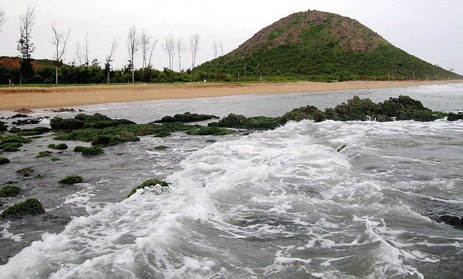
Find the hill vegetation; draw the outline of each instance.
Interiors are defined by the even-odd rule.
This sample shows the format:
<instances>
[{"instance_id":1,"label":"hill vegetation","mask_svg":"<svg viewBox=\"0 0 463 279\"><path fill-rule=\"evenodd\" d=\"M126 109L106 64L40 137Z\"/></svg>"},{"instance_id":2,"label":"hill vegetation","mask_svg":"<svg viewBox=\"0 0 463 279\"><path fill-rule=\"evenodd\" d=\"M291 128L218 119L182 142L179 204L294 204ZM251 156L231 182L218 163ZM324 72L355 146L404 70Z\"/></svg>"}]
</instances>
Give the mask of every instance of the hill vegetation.
<instances>
[{"instance_id":1,"label":"hill vegetation","mask_svg":"<svg viewBox=\"0 0 463 279\"><path fill-rule=\"evenodd\" d=\"M217 79L239 80L272 80L287 79L321 81L337 81L366 79L370 80L389 79L399 80L406 79L457 79L463 77L417 58L394 46L370 29L355 20L335 14L311 10L292 14L261 30L235 50L226 55L200 65L194 71L214 72Z\"/></svg>"}]
</instances>

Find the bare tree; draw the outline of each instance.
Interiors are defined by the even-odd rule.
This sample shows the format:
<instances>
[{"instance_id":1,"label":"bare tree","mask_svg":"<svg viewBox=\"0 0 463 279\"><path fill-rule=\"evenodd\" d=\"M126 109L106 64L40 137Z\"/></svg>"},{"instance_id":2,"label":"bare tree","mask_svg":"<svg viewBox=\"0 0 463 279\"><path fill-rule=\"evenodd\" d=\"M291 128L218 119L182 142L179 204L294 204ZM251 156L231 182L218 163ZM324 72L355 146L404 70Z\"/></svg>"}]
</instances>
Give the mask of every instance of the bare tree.
<instances>
[{"instance_id":1,"label":"bare tree","mask_svg":"<svg viewBox=\"0 0 463 279\"><path fill-rule=\"evenodd\" d=\"M142 67L144 70L147 65L147 60L148 52L150 48L151 42L151 36L149 36L146 34L146 30L143 30L140 36L140 41L142 53Z\"/></svg>"},{"instance_id":2,"label":"bare tree","mask_svg":"<svg viewBox=\"0 0 463 279\"><path fill-rule=\"evenodd\" d=\"M217 42L214 41L213 46L214 66L215 64L215 78L216 82L218 80L217 69L217 65L218 49Z\"/></svg>"},{"instance_id":3,"label":"bare tree","mask_svg":"<svg viewBox=\"0 0 463 279\"><path fill-rule=\"evenodd\" d=\"M111 63L113 60L113 56L116 51L118 47L118 45L116 39L113 39L112 46L111 44L111 49L109 54L106 58L105 69L107 72L107 83L110 83L110 77Z\"/></svg>"},{"instance_id":4,"label":"bare tree","mask_svg":"<svg viewBox=\"0 0 463 279\"><path fill-rule=\"evenodd\" d=\"M136 29L135 26L132 26L129 31L129 33L127 39L127 45L129 57L129 66L132 72L132 81L134 84L134 58L139 49L140 45L140 41L137 35Z\"/></svg>"},{"instance_id":5,"label":"bare tree","mask_svg":"<svg viewBox=\"0 0 463 279\"><path fill-rule=\"evenodd\" d=\"M154 40L151 45L150 53L148 61L148 63L147 67L150 68L152 67L151 63L154 50L155 46L156 46L158 41L156 40Z\"/></svg>"},{"instance_id":6,"label":"bare tree","mask_svg":"<svg viewBox=\"0 0 463 279\"><path fill-rule=\"evenodd\" d=\"M175 49L175 41L172 35L172 34L168 36L167 35L165 42L164 46L163 44L164 51L168 54L169 60L169 69L172 70L173 70L173 60Z\"/></svg>"},{"instance_id":7,"label":"bare tree","mask_svg":"<svg viewBox=\"0 0 463 279\"><path fill-rule=\"evenodd\" d=\"M77 42L76 45L76 52L77 60L79 61L78 66L79 66L83 65L82 61L84 60L83 56L81 52L80 42Z\"/></svg>"},{"instance_id":8,"label":"bare tree","mask_svg":"<svg viewBox=\"0 0 463 279\"><path fill-rule=\"evenodd\" d=\"M198 47L200 36L198 35L194 35L190 37L190 46L192 58L192 69L195 67L197 51L198 51Z\"/></svg>"},{"instance_id":9,"label":"bare tree","mask_svg":"<svg viewBox=\"0 0 463 279\"><path fill-rule=\"evenodd\" d=\"M0 28L6 21L5 11L0 8Z\"/></svg>"},{"instance_id":10,"label":"bare tree","mask_svg":"<svg viewBox=\"0 0 463 279\"><path fill-rule=\"evenodd\" d=\"M89 52L88 37L88 33L86 33L85 46L84 50L85 60L85 66L88 67L90 66L89 56Z\"/></svg>"},{"instance_id":11,"label":"bare tree","mask_svg":"<svg viewBox=\"0 0 463 279\"><path fill-rule=\"evenodd\" d=\"M70 33L70 29L69 28L67 34L63 33L60 33L56 27L56 24L52 24L52 30L54 34L54 36L51 43L55 46L55 51L56 51L54 55L55 67L55 72L56 84L58 84L58 65L63 62L62 61L62 57L63 57Z\"/></svg>"},{"instance_id":12,"label":"bare tree","mask_svg":"<svg viewBox=\"0 0 463 279\"><path fill-rule=\"evenodd\" d=\"M177 50L178 56L179 68L179 72L183 71L182 70L181 65L181 52L182 52L184 48L183 47L183 41L181 37L180 37L177 42Z\"/></svg>"},{"instance_id":13,"label":"bare tree","mask_svg":"<svg viewBox=\"0 0 463 279\"><path fill-rule=\"evenodd\" d=\"M31 63L31 56L35 49L31 40L31 33L35 18L35 8L31 7L28 7L26 14L20 17L20 40L18 41L18 45L17 49L21 54L22 59L21 64L21 73L20 84L22 84L22 80L23 76L28 77L33 75L33 69Z\"/></svg>"}]
</instances>

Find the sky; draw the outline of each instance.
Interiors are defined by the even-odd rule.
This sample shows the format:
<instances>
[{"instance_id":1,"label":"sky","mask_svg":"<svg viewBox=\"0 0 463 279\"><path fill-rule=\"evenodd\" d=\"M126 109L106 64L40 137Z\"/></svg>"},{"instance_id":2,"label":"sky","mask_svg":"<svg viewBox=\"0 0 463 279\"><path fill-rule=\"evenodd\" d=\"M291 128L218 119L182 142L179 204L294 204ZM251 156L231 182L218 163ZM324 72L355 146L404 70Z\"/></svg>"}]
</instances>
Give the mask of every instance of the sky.
<instances>
[{"instance_id":1,"label":"sky","mask_svg":"<svg viewBox=\"0 0 463 279\"><path fill-rule=\"evenodd\" d=\"M379 1L363 0L286 0L282 1L238 0L231 1L207 0L175 0L171 1L143 0L0 0L0 7L5 13L7 20L0 28L0 56L18 56L17 45L20 36L19 25L19 17L25 14L28 7L35 7L35 24L32 30L32 42L36 48L32 58L39 59L45 58L53 59L54 47L51 42L53 35L51 26L54 22L59 31L64 32L70 29L70 35L64 58L66 63L78 62L76 45L84 46L87 40L90 60L97 59L102 64L109 53L113 40L117 40L118 48L114 56L113 68L121 68L128 63L127 36L131 27L135 27L139 34L143 30L157 41L152 60L154 67L160 70L168 66L168 57L162 46L171 34L177 42L181 39L183 49L180 53L180 66L177 51L174 58L174 71L191 68L190 36L200 35L196 65L214 59L213 44L222 45L224 55L232 51L263 28L293 13L310 10L316 10L335 13L358 20L397 47L419 58L448 70L463 74L463 0L383 0ZM142 64L141 51L135 57L135 68L140 68ZM219 47L219 55L223 54Z\"/></svg>"}]
</instances>

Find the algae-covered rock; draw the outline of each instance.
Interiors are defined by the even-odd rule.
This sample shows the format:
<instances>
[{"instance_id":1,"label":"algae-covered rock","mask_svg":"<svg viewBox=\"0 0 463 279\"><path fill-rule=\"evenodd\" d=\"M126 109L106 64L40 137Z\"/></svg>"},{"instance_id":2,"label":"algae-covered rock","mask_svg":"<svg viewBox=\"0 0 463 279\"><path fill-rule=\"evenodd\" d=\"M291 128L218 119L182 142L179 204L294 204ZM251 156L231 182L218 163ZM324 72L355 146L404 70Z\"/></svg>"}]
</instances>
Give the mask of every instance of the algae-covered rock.
<instances>
[{"instance_id":1,"label":"algae-covered rock","mask_svg":"<svg viewBox=\"0 0 463 279\"><path fill-rule=\"evenodd\" d=\"M28 136L41 135L50 132L50 128L44 127L36 127L32 129L23 129L17 132L17 135L24 136Z\"/></svg>"},{"instance_id":2,"label":"algae-covered rock","mask_svg":"<svg viewBox=\"0 0 463 279\"><path fill-rule=\"evenodd\" d=\"M463 118L463 112L458 112L457 114L453 113L449 113L447 117L448 122L449 121L453 121L462 120Z\"/></svg>"},{"instance_id":3,"label":"algae-covered rock","mask_svg":"<svg viewBox=\"0 0 463 279\"><path fill-rule=\"evenodd\" d=\"M223 129L215 126L210 126L206 127L201 127L198 129L194 129L187 131L187 134L194 135L212 135L216 136L221 135L225 135L235 133L235 131L227 129Z\"/></svg>"},{"instance_id":4,"label":"algae-covered rock","mask_svg":"<svg viewBox=\"0 0 463 279\"><path fill-rule=\"evenodd\" d=\"M304 120L315 120L315 122L321 122L327 119L325 113L319 110L314 106L305 106L307 107L302 107L297 109L293 109L292 111L285 114L282 118L282 123L285 123L289 121L294 121L298 122Z\"/></svg>"},{"instance_id":5,"label":"algae-covered rock","mask_svg":"<svg viewBox=\"0 0 463 279\"><path fill-rule=\"evenodd\" d=\"M41 158L51 156L52 153L49 151L42 151L38 153L40 154L35 157L37 158Z\"/></svg>"},{"instance_id":6,"label":"algae-covered rock","mask_svg":"<svg viewBox=\"0 0 463 279\"><path fill-rule=\"evenodd\" d=\"M16 186L12 185L5 185L0 191L0 197L16 197L22 190L22 189Z\"/></svg>"},{"instance_id":7,"label":"algae-covered rock","mask_svg":"<svg viewBox=\"0 0 463 279\"><path fill-rule=\"evenodd\" d=\"M53 144L49 144L47 147L52 149L59 150L64 150L68 149L68 147L65 143L61 143L57 145Z\"/></svg>"},{"instance_id":8,"label":"algae-covered rock","mask_svg":"<svg viewBox=\"0 0 463 279\"><path fill-rule=\"evenodd\" d=\"M218 118L217 116L204 114L195 114L197 113L191 114L190 112L186 112L183 114L176 114L176 115L172 117L170 116L166 116L164 117L160 120L154 121L154 123L175 123L177 122L182 123L197 122L211 119Z\"/></svg>"},{"instance_id":9,"label":"algae-covered rock","mask_svg":"<svg viewBox=\"0 0 463 279\"><path fill-rule=\"evenodd\" d=\"M257 130L274 129L281 125L280 123L281 119L280 118L262 117L263 116L258 117L254 117L248 118L242 115L230 114L228 116L220 120L219 122L209 123L208 126L211 127L215 126L220 127L234 128L245 129L253 129Z\"/></svg>"},{"instance_id":10,"label":"algae-covered rock","mask_svg":"<svg viewBox=\"0 0 463 279\"><path fill-rule=\"evenodd\" d=\"M101 147L95 146L91 146L93 147L85 148L84 148L82 152L82 156L94 156L105 153L104 152L104 151Z\"/></svg>"},{"instance_id":11,"label":"algae-covered rock","mask_svg":"<svg viewBox=\"0 0 463 279\"><path fill-rule=\"evenodd\" d=\"M0 137L0 149L1 151L10 152L14 152L19 151L19 147L23 146L23 144L30 143L31 141L32 140L16 135L6 135L8 136Z\"/></svg>"},{"instance_id":12,"label":"algae-covered rock","mask_svg":"<svg viewBox=\"0 0 463 279\"><path fill-rule=\"evenodd\" d=\"M165 137L173 135L168 131L162 131L157 133L153 136L156 137Z\"/></svg>"},{"instance_id":13,"label":"algae-covered rock","mask_svg":"<svg viewBox=\"0 0 463 279\"><path fill-rule=\"evenodd\" d=\"M31 198L21 203L15 204L14 205L9 207L2 212L2 217L7 218L18 218L25 215L37 215L45 212L45 211L42 204L36 199L35 198Z\"/></svg>"},{"instance_id":14,"label":"algae-covered rock","mask_svg":"<svg viewBox=\"0 0 463 279\"><path fill-rule=\"evenodd\" d=\"M131 195L135 194L138 189L143 189L147 187L152 187L159 186L160 188L160 192L164 192L167 191L170 184L164 181L156 179L151 179L153 180L148 180L144 182L140 185L133 189L127 196L128 199Z\"/></svg>"},{"instance_id":15,"label":"algae-covered rock","mask_svg":"<svg viewBox=\"0 0 463 279\"><path fill-rule=\"evenodd\" d=\"M166 146L160 145L155 147L154 146L154 150L158 151L168 149L168 147Z\"/></svg>"},{"instance_id":16,"label":"algae-covered rock","mask_svg":"<svg viewBox=\"0 0 463 279\"><path fill-rule=\"evenodd\" d=\"M4 157L0 157L0 165L2 165L10 163L10 160L8 158Z\"/></svg>"},{"instance_id":17,"label":"algae-covered rock","mask_svg":"<svg viewBox=\"0 0 463 279\"><path fill-rule=\"evenodd\" d=\"M70 175L72 176L68 176L60 180L59 183L66 185L71 185L77 183L82 183L83 179L81 176L77 175Z\"/></svg>"}]
</instances>

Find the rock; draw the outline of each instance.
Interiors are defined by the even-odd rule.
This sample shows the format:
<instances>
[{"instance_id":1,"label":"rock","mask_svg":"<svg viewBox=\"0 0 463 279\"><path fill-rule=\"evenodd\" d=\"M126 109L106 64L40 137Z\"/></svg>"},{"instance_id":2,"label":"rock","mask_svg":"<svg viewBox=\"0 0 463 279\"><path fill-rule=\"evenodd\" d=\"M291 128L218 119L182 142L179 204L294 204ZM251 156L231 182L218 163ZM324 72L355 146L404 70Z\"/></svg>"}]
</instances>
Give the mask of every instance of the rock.
<instances>
[{"instance_id":1,"label":"rock","mask_svg":"<svg viewBox=\"0 0 463 279\"><path fill-rule=\"evenodd\" d=\"M440 222L444 222L444 223L454 227L455 228L459 229L463 229L463 218L461 218L456 216L446 215L442 215L444 216L439 216L438 221Z\"/></svg>"},{"instance_id":2,"label":"rock","mask_svg":"<svg viewBox=\"0 0 463 279\"><path fill-rule=\"evenodd\" d=\"M14 111L21 114L29 113L33 113L33 111L29 109L25 108L22 108Z\"/></svg>"},{"instance_id":3,"label":"rock","mask_svg":"<svg viewBox=\"0 0 463 279\"><path fill-rule=\"evenodd\" d=\"M77 183L81 183L83 182L83 178L81 176L77 175L71 175L73 176L68 176L60 180L59 183L67 185L71 185Z\"/></svg>"}]
</instances>

